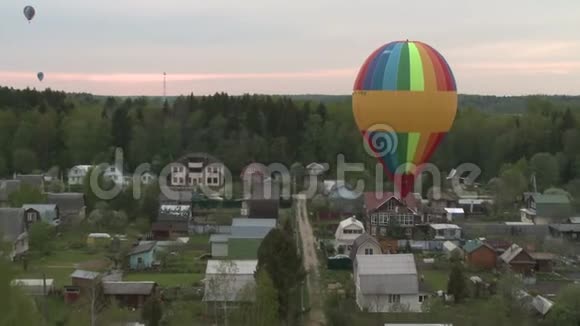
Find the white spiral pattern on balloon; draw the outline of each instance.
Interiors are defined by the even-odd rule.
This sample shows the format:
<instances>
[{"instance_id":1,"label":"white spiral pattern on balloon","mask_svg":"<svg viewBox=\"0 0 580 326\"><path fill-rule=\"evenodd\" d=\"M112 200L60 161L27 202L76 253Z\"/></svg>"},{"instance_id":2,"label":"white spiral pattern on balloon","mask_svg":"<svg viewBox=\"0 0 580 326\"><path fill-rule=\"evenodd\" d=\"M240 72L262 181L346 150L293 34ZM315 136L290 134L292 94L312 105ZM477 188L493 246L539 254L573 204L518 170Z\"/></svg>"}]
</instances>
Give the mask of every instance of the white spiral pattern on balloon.
<instances>
[{"instance_id":1,"label":"white spiral pattern on balloon","mask_svg":"<svg viewBox=\"0 0 580 326\"><path fill-rule=\"evenodd\" d=\"M364 137L364 147L368 154L375 157L383 157L389 154L395 154L397 150L398 144L398 138L397 134L391 126L384 124L377 124L368 128L366 132L366 137Z\"/></svg>"}]
</instances>

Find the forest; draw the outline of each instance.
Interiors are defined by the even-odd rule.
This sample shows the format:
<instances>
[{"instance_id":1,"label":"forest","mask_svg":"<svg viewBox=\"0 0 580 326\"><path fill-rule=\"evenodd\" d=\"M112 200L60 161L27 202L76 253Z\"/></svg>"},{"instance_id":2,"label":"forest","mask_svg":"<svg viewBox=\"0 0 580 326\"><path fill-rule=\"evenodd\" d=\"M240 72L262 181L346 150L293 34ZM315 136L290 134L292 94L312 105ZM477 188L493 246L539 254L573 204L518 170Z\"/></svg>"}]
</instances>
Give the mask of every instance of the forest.
<instances>
[{"instance_id":1,"label":"forest","mask_svg":"<svg viewBox=\"0 0 580 326\"><path fill-rule=\"evenodd\" d=\"M223 160L234 175L250 162L293 164L299 162L305 165L314 161L328 162L333 170L338 153L344 154L347 162L364 162L367 167L366 177L372 177L377 160L365 152L360 134L354 123L349 97L301 96L296 97L256 95L232 96L222 93L206 96L179 96L164 102L157 98L135 97L99 97L86 94L68 94L48 89L43 91L0 88L0 175L5 177L15 173L29 173L59 167L65 170L77 164L111 162L115 147L121 147L125 154L125 167L129 172L140 163L151 163L155 170L188 152L207 152ZM459 110L452 128L432 159L441 171L448 171L464 162L474 163L482 169L480 183L493 185L502 184L500 188L508 198L530 189L530 175L535 175L540 192L552 187L564 188L575 197L580 197L580 105L575 97L545 97L506 98L461 96ZM516 114L498 114L493 107L501 107L513 103Z\"/></svg>"}]
</instances>

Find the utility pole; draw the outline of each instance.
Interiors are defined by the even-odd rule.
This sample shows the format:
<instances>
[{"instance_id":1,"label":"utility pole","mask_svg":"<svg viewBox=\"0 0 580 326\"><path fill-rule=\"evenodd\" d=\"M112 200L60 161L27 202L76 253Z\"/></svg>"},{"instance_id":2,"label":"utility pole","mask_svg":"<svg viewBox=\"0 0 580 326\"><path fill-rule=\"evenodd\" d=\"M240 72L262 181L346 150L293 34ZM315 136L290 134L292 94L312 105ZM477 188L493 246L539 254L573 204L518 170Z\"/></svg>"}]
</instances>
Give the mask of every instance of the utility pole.
<instances>
[{"instance_id":1,"label":"utility pole","mask_svg":"<svg viewBox=\"0 0 580 326\"><path fill-rule=\"evenodd\" d=\"M165 103L166 100L166 72L163 72L163 99Z\"/></svg>"}]
</instances>

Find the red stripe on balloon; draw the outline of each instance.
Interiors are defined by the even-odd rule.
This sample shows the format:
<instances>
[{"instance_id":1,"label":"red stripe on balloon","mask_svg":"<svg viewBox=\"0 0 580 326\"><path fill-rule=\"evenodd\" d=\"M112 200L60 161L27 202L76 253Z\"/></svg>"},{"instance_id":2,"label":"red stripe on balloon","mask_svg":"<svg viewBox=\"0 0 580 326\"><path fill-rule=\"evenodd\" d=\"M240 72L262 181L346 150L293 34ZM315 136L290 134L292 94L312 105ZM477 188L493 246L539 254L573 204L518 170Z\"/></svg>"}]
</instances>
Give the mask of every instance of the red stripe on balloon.
<instances>
[{"instance_id":1,"label":"red stripe on balloon","mask_svg":"<svg viewBox=\"0 0 580 326\"><path fill-rule=\"evenodd\" d=\"M424 162L428 162L428 161L431 157L440 143L442 141L446 134L446 132L440 132L438 133L433 133L432 135L433 139L430 139L428 148L426 149L425 154L422 161Z\"/></svg>"},{"instance_id":2,"label":"red stripe on balloon","mask_svg":"<svg viewBox=\"0 0 580 326\"><path fill-rule=\"evenodd\" d=\"M447 84L445 70L439 57L434 49L425 43L417 42L419 44L425 49L429 56L431 60L435 74L437 82L437 91L447 91Z\"/></svg>"},{"instance_id":3,"label":"red stripe on balloon","mask_svg":"<svg viewBox=\"0 0 580 326\"><path fill-rule=\"evenodd\" d=\"M434 50L434 54L438 57L439 64L441 65L443 73L444 73L446 82L445 86L445 90L447 91L451 91L455 90L455 87L453 78L452 73L449 66L441 54Z\"/></svg>"},{"instance_id":4,"label":"red stripe on balloon","mask_svg":"<svg viewBox=\"0 0 580 326\"><path fill-rule=\"evenodd\" d=\"M356 90L363 90L363 86L365 78L368 72L368 69L370 64L378 54L380 51L382 49L390 43L387 44L382 46L378 48L366 59L357 76L353 89Z\"/></svg>"}]
</instances>

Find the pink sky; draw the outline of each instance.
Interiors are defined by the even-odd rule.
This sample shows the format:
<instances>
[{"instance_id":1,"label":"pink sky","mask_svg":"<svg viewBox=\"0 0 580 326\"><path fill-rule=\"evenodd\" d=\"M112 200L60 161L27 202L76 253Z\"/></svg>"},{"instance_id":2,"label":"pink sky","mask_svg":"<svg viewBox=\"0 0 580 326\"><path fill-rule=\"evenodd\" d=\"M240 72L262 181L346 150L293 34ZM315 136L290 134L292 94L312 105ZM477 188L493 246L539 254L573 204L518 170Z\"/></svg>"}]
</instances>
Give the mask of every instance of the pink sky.
<instances>
[{"instance_id":1,"label":"pink sky","mask_svg":"<svg viewBox=\"0 0 580 326\"><path fill-rule=\"evenodd\" d=\"M337 0L297 1L277 3L267 0L246 0L240 3L224 0L201 1L163 0L110 0L88 1L60 0L29 0L37 8L37 15L30 25L22 16L22 3L15 1L0 1L0 85L19 88L54 89L103 95L161 95L163 91L163 71L167 72L168 95L209 94L214 92L284 94L349 94L359 67L374 49L387 42L400 39L421 40L431 45L444 55L454 72L460 93L504 95L543 94L580 94L580 43L578 39L580 2L572 0L557 6L547 2L489 0L485 3L456 0L433 2L417 0L365 0L364 7L355 1ZM42 83L35 80L38 70L46 74Z\"/></svg>"}]
</instances>

